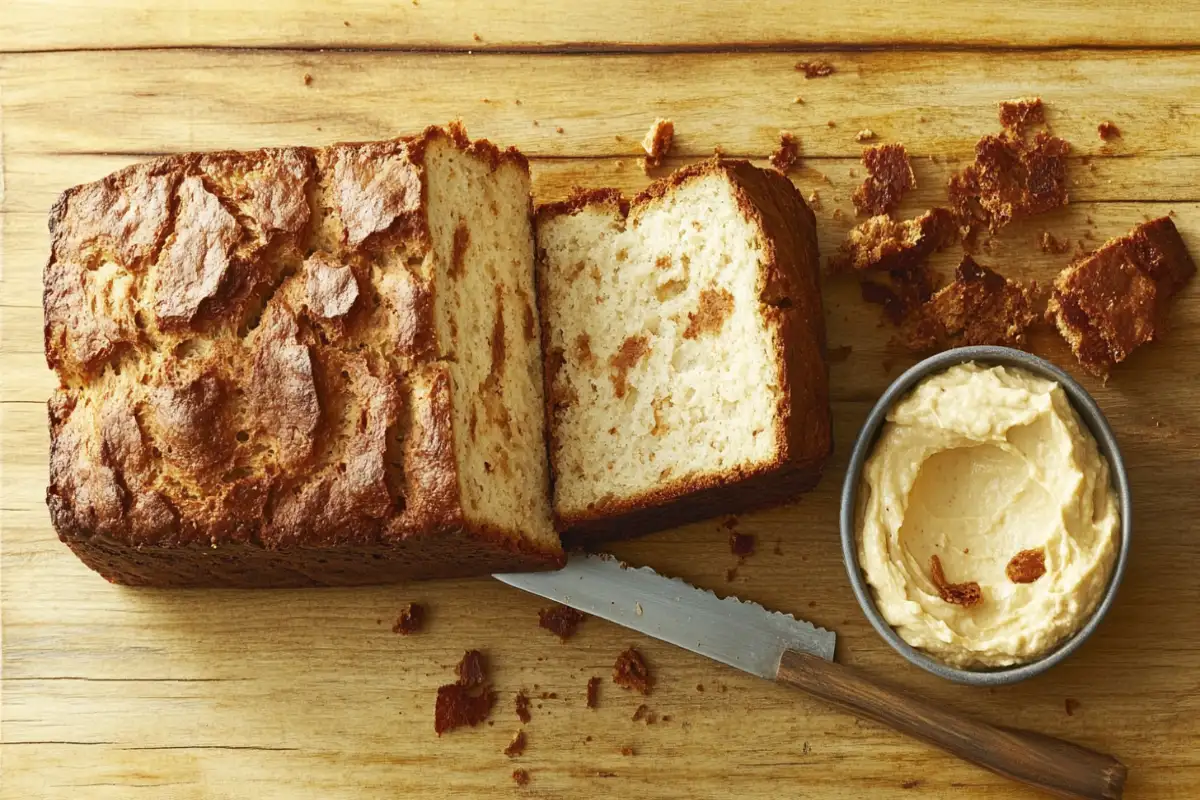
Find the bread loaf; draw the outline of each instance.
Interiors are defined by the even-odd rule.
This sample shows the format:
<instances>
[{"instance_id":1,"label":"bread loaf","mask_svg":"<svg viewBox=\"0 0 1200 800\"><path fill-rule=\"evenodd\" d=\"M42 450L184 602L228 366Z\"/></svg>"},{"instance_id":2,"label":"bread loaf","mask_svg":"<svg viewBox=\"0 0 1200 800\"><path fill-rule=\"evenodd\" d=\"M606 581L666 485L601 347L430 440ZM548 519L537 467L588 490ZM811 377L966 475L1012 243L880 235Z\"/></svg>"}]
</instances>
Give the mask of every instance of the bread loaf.
<instances>
[{"instance_id":1,"label":"bread loaf","mask_svg":"<svg viewBox=\"0 0 1200 800\"><path fill-rule=\"evenodd\" d=\"M649 188L629 203L615 191L578 192L565 202L540 207L537 217L539 302L543 324L554 510L558 526L570 540L632 534L784 500L815 484L832 445L814 217L791 182L777 172L758 169L746 162L715 159L684 169Z\"/></svg>"},{"instance_id":2,"label":"bread loaf","mask_svg":"<svg viewBox=\"0 0 1200 800\"><path fill-rule=\"evenodd\" d=\"M453 125L396 141L167 157L135 166L65 193L50 212L52 251L45 273L45 348L62 384L50 400L51 448L48 504L58 534L84 562L115 582L160 586L344 584L554 567L563 556L550 519L538 318L535 309L528 166L520 153L469 140Z\"/></svg>"}]
</instances>

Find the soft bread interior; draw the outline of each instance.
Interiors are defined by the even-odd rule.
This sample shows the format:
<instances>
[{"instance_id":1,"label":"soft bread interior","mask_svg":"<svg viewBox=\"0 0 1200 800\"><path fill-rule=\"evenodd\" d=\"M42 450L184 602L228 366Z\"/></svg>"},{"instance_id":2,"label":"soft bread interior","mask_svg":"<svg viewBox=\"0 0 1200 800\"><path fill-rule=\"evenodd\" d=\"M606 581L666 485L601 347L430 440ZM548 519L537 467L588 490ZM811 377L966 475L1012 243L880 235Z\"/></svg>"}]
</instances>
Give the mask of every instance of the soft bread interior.
<instances>
[{"instance_id":1,"label":"soft bread interior","mask_svg":"<svg viewBox=\"0 0 1200 800\"><path fill-rule=\"evenodd\" d=\"M536 316L528 174L513 163L495 165L455 148L448 142L435 138L425 156L429 224L434 248L435 326L452 379L455 446L464 516L472 524L520 533L541 548L558 548L558 539L550 522L539 326Z\"/></svg>"},{"instance_id":2,"label":"soft bread interior","mask_svg":"<svg viewBox=\"0 0 1200 800\"><path fill-rule=\"evenodd\" d=\"M764 285L765 245L761 229L747 218L726 175L718 173L692 178L624 218L615 202L589 205L575 212L544 219L537 231L543 271L543 323L548 331L548 363L558 365L551 377L551 462L555 477L554 509L565 524L623 501L684 492L772 465L782 446L776 417L781 395L778 330L765 320L760 298Z\"/></svg>"}]
</instances>

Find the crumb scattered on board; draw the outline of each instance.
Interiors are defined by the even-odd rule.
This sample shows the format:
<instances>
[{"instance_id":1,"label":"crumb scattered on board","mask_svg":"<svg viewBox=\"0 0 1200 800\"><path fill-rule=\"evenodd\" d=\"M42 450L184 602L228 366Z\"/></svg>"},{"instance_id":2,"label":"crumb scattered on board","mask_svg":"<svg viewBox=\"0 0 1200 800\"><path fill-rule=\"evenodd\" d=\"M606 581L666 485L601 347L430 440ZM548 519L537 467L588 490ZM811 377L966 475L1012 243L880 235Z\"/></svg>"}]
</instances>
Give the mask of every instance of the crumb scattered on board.
<instances>
[{"instance_id":1,"label":"crumb scattered on board","mask_svg":"<svg viewBox=\"0 0 1200 800\"><path fill-rule=\"evenodd\" d=\"M1064 701L1064 710L1068 716L1073 716L1075 712L1082 704L1076 699L1067 697Z\"/></svg>"},{"instance_id":2,"label":"crumb scattered on board","mask_svg":"<svg viewBox=\"0 0 1200 800\"><path fill-rule=\"evenodd\" d=\"M993 345L1024 349L1027 345L1027 331L1044 318L1038 309L1039 290L1036 284L1013 281L978 263L968 254L964 254L952 282L938 291L905 319L902 341L908 349L917 352L936 351L965 346Z\"/></svg>"},{"instance_id":3,"label":"crumb scattered on board","mask_svg":"<svg viewBox=\"0 0 1200 800\"><path fill-rule=\"evenodd\" d=\"M517 693L515 700L515 710L518 717L522 723L528 723L531 719L531 714L529 710L530 701L523 689Z\"/></svg>"},{"instance_id":4,"label":"crumb scattered on board","mask_svg":"<svg viewBox=\"0 0 1200 800\"><path fill-rule=\"evenodd\" d=\"M636 691L643 695L648 694L653 684L653 680L648 668L641 654L635 648L631 647L621 653L614 664L613 673L613 682L624 688Z\"/></svg>"},{"instance_id":5,"label":"crumb scattered on board","mask_svg":"<svg viewBox=\"0 0 1200 800\"><path fill-rule=\"evenodd\" d=\"M647 172L660 166L672 147L674 134L674 126L672 120L663 118L656 118L650 127L641 144L643 149L647 154L642 161L643 170Z\"/></svg>"},{"instance_id":6,"label":"crumb scattered on board","mask_svg":"<svg viewBox=\"0 0 1200 800\"><path fill-rule=\"evenodd\" d=\"M566 642L575 632L580 624L586 619L586 614L568 606L558 605L547 609L539 609L539 626L555 634L562 642Z\"/></svg>"},{"instance_id":7,"label":"crumb scattered on board","mask_svg":"<svg viewBox=\"0 0 1200 800\"><path fill-rule=\"evenodd\" d=\"M830 76L836 71L834 66L829 62L821 60L813 60L811 61L801 61L795 64L795 70L803 73L806 80L810 79Z\"/></svg>"},{"instance_id":8,"label":"crumb scattered on board","mask_svg":"<svg viewBox=\"0 0 1200 800\"><path fill-rule=\"evenodd\" d=\"M593 709L597 707L599 687L601 682L601 677L592 677L588 680L586 692L586 708Z\"/></svg>"},{"instance_id":9,"label":"crumb scattered on board","mask_svg":"<svg viewBox=\"0 0 1200 800\"><path fill-rule=\"evenodd\" d=\"M425 613L425 607L418 603L407 603L400 611L396 621L392 627L393 632L402 635L407 635L421 631L424 627Z\"/></svg>"},{"instance_id":10,"label":"crumb scattered on board","mask_svg":"<svg viewBox=\"0 0 1200 800\"><path fill-rule=\"evenodd\" d=\"M530 781L530 773L525 769L515 769L512 774L513 781L519 786L522 787L527 786Z\"/></svg>"},{"instance_id":11,"label":"crumb scattered on board","mask_svg":"<svg viewBox=\"0 0 1200 800\"><path fill-rule=\"evenodd\" d=\"M459 677L457 682L439 687L437 693L434 725L437 735L462 726L475 726L486 719L495 701L496 693L484 683L486 676L485 664L481 653L475 649L466 652L455 671Z\"/></svg>"},{"instance_id":12,"label":"crumb scattered on board","mask_svg":"<svg viewBox=\"0 0 1200 800\"><path fill-rule=\"evenodd\" d=\"M999 120L1003 128L1012 132L1019 136L1023 136L1028 129L1045 124L1045 111L1043 102L1040 97L1024 97L1013 100L1003 101L999 104Z\"/></svg>"},{"instance_id":13,"label":"crumb scattered on board","mask_svg":"<svg viewBox=\"0 0 1200 800\"><path fill-rule=\"evenodd\" d=\"M770 164L779 172L786 175L800 163L800 140L788 131L781 131L778 147L770 157Z\"/></svg>"},{"instance_id":14,"label":"crumb scattered on board","mask_svg":"<svg viewBox=\"0 0 1200 800\"><path fill-rule=\"evenodd\" d=\"M862 161L869 175L854 192L852 198L855 206L859 213L870 215L878 215L890 212L908 191L917 185L905 146L897 143L869 147L863 151Z\"/></svg>"},{"instance_id":15,"label":"crumb scattered on board","mask_svg":"<svg viewBox=\"0 0 1200 800\"><path fill-rule=\"evenodd\" d=\"M855 136L855 140L860 143L870 141L876 138L876 134L870 129L861 129Z\"/></svg>"},{"instance_id":16,"label":"crumb scattered on board","mask_svg":"<svg viewBox=\"0 0 1200 800\"><path fill-rule=\"evenodd\" d=\"M1098 126L1098 136L1104 141L1110 141L1121 136L1119 128L1113 123L1109 121L1103 121Z\"/></svg>"},{"instance_id":17,"label":"crumb scattered on board","mask_svg":"<svg viewBox=\"0 0 1200 800\"><path fill-rule=\"evenodd\" d=\"M514 758L523 754L527 744L526 736L523 730L518 730L503 753L510 758Z\"/></svg>"}]
</instances>

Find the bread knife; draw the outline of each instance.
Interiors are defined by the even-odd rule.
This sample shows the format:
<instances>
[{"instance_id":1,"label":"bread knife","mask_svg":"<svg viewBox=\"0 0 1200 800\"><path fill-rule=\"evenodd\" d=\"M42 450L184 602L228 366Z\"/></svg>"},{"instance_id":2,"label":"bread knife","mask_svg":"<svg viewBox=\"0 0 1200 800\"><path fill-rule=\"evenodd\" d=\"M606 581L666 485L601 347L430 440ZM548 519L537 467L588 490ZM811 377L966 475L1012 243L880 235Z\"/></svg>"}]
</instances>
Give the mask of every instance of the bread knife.
<instances>
[{"instance_id":1,"label":"bread knife","mask_svg":"<svg viewBox=\"0 0 1200 800\"><path fill-rule=\"evenodd\" d=\"M799 689L844 710L902 732L1008 778L1061 797L1111 800L1122 797L1127 767L1113 757L1045 735L990 725L872 680L856 670L834 663L836 634L796 618L731 596L723 598L679 580L662 576L648 567L629 567L610 555L572 553L563 569L552 572L498 574L494 577L512 586L675 645L756 676Z\"/></svg>"}]
</instances>

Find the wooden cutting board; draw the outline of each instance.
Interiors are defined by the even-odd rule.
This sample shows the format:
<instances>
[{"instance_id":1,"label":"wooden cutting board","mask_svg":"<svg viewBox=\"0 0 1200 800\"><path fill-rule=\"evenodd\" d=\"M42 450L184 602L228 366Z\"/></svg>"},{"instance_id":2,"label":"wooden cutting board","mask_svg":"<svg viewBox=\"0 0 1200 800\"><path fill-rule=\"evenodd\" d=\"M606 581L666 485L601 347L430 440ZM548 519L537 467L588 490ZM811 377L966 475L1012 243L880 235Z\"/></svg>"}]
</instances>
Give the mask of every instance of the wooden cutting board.
<instances>
[{"instance_id":1,"label":"wooden cutting board","mask_svg":"<svg viewBox=\"0 0 1200 800\"><path fill-rule=\"evenodd\" d=\"M1131 4L923 2L856 7L852 15L832 4L660 3L618 0L602 3L371 0L190 4L127 0L88 4L8 0L0 14L0 485L2 644L0 795L5 798L586 797L1026 797L990 774L802 697L594 619L567 645L537 628L539 601L487 579L353 590L165 592L114 588L87 570L55 539L44 504L47 449L45 399L55 383L41 355L40 273L47 251L46 212L59 191L145 157L188 150L384 138L461 116L473 134L520 147L531 158L537 200L561 199L573 185L642 188L638 143L655 115L673 117L679 134L671 168L714 151L763 160L786 129L803 140L804 166L791 176L807 196L816 191L822 252L832 253L853 221L849 194L861 179L859 130L908 145L920 185L900 211L913 214L944 200L945 179L997 125L996 102L1028 93L1046 98L1053 130L1073 143L1070 207L1006 229L978 258L1011 277L1048 281L1069 259L1037 247L1042 230L1089 249L1148 217L1169 213L1200 256L1200 17L1193 2ZM989 690L951 685L911 668L869 629L849 590L837 543L837 496L849 445L873 400L911 359L888 345L891 333L848 283L825 286L837 452L820 487L794 505L739 518L736 528L757 536L759 550L727 581L734 560L720 519L614 546L620 557L811 619L839 632L842 661L991 721L1039 730L1114 753L1131 767L1128 797L1200 797L1200 290L1193 284L1177 301L1168 338L1139 352L1104 386L1082 375L1111 420L1126 453L1136 505L1135 547L1117 605L1093 639L1070 661L1028 684ZM500 697L490 725L435 737L432 724L433 695L467 647L488 652ZM653 725L630 720L641 700L609 682L614 657L630 643L645 652L659 684L646 702L659 718ZM535 698L527 754L512 761L501 752L519 726L512 698L523 687ZM389 627L406 600L429 605L428 632L400 638ZM1049 333L1034 339L1035 351L1081 375L1061 340ZM792 65L815 55L835 65L833 76L807 81ZM603 677L599 709L586 710L583 695L589 676ZM1096 135L1101 120L1115 121L1123 136L1107 146ZM516 766L530 770L531 784L519 790L510 777Z\"/></svg>"}]
</instances>

